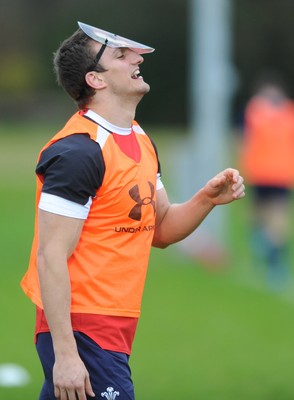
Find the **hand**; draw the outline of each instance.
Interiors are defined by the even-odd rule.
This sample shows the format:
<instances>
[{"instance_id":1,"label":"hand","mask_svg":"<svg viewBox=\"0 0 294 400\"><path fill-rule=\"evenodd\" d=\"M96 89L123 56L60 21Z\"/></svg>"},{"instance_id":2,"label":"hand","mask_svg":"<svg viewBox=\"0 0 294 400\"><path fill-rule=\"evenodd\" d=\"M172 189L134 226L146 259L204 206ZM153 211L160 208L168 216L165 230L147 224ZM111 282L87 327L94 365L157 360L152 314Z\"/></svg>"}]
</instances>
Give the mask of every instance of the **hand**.
<instances>
[{"instance_id":1,"label":"hand","mask_svg":"<svg viewBox=\"0 0 294 400\"><path fill-rule=\"evenodd\" d=\"M77 354L76 356L63 356L56 360L53 369L53 373L54 391L55 397L61 400L87 400L86 394L92 397L95 397L90 381L89 375L82 361Z\"/></svg>"},{"instance_id":2,"label":"hand","mask_svg":"<svg viewBox=\"0 0 294 400\"><path fill-rule=\"evenodd\" d=\"M235 169L228 168L218 174L207 183L203 189L213 205L220 205L229 203L235 200L242 199L245 195L245 187L243 183L244 179L239 175L239 171Z\"/></svg>"}]
</instances>

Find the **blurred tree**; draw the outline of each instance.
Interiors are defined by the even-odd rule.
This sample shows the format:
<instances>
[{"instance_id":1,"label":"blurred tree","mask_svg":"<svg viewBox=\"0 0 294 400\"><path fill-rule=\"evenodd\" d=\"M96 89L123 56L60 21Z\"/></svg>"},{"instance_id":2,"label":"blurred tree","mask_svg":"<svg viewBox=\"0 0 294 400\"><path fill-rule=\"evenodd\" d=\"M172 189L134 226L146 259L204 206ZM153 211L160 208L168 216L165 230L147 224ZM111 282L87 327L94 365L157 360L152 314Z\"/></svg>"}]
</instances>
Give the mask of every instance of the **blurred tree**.
<instances>
[{"instance_id":1,"label":"blurred tree","mask_svg":"<svg viewBox=\"0 0 294 400\"><path fill-rule=\"evenodd\" d=\"M261 0L257 1L253 0L234 0L235 13L234 24L234 60L239 76L239 89L236 97L235 104L236 110L243 109L245 104L252 93L252 84L260 73L267 70L276 70L286 77L290 84L289 91L292 97L294 94L294 43L292 39L294 35L294 26L293 22L294 4L293 0Z\"/></svg>"},{"instance_id":2,"label":"blurred tree","mask_svg":"<svg viewBox=\"0 0 294 400\"><path fill-rule=\"evenodd\" d=\"M77 27L77 21L80 20L137 40L155 47L157 52L153 55L146 57L146 62L142 68L145 78L151 85L152 91L144 100L144 107L139 108L138 114L144 114L144 119L157 123L167 124L182 123L186 117L186 40L187 36L186 27L186 1L170 0L164 0L160 2L156 0L143 0L139 3L133 0L126 0L122 2L115 0L84 0L82 6L80 1L74 0L65 0L46 2L41 2L37 0L28 0L24 3L20 0L11 0L7 2L0 0L4 6L1 19L0 29L5 36L12 39L7 46L0 46L4 50L5 58L12 60L11 51L22 54L29 60L38 60L33 62L36 68L23 68L23 79L26 78L27 85L17 86L20 91L28 93L28 85L33 91L41 93L42 101L46 102L46 92L56 90L55 78L52 72L52 54L59 45L60 41L70 35ZM13 87L13 73L9 66L6 70L5 87ZM0 79L0 92L5 88ZM4 101L0 99L0 112ZM3 71L0 64L0 76ZM20 63L25 66L24 62Z\"/></svg>"},{"instance_id":3,"label":"blurred tree","mask_svg":"<svg viewBox=\"0 0 294 400\"><path fill-rule=\"evenodd\" d=\"M0 0L0 49L1 53L0 76L0 114L7 113L11 107L15 107L17 98L21 99L16 105L25 111L30 102L45 102L48 106L53 102L50 94L55 93L67 102L56 85L52 69L52 54L62 40L73 32L77 27L77 19L134 39L155 47L157 53L146 56L145 63L142 68L144 76L151 85L151 92L144 100L144 106L138 109L139 117L150 123L166 125L173 124L186 124L188 119L187 110L187 96L189 84L188 73L188 16L188 0L123 0L82 0L53 0L45 2L37 0ZM292 86L294 86L294 42L291 40L294 34L294 25L291 20L294 10L294 0L234 0L234 26L233 31L234 61L239 78L239 85L235 100L235 110L242 108L250 94L251 83L260 70L269 67L276 69L284 74Z\"/></svg>"}]
</instances>

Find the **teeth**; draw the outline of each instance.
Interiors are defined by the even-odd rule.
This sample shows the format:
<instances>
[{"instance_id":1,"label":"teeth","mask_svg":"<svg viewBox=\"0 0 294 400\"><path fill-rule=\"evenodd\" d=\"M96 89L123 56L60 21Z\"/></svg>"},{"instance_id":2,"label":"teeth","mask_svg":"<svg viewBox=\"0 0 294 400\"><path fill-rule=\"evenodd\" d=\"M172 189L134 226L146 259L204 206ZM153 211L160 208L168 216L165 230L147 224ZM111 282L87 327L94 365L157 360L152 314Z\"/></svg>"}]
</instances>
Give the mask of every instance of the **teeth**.
<instances>
[{"instance_id":1,"label":"teeth","mask_svg":"<svg viewBox=\"0 0 294 400\"><path fill-rule=\"evenodd\" d=\"M137 70L133 73L132 77L133 79L137 79L140 73L140 72L141 71Z\"/></svg>"}]
</instances>

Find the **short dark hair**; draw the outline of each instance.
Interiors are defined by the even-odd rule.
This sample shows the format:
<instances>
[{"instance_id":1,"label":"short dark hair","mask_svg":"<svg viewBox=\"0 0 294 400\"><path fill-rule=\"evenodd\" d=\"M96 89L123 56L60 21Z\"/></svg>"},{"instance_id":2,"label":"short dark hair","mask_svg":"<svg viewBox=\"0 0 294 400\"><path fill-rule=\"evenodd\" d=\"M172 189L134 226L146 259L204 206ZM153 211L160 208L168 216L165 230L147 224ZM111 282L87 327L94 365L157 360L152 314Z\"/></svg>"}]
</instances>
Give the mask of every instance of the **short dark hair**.
<instances>
[{"instance_id":1,"label":"short dark hair","mask_svg":"<svg viewBox=\"0 0 294 400\"><path fill-rule=\"evenodd\" d=\"M54 54L54 69L57 79L58 84L75 100L79 108L82 109L86 107L91 97L95 95L95 90L88 85L85 79L86 73L90 71L104 72L105 70L102 66L94 62L96 54L94 54L91 44L94 41L86 35L80 28L71 36L63 41L58 49Z\"/></svg>"}]
</instances>

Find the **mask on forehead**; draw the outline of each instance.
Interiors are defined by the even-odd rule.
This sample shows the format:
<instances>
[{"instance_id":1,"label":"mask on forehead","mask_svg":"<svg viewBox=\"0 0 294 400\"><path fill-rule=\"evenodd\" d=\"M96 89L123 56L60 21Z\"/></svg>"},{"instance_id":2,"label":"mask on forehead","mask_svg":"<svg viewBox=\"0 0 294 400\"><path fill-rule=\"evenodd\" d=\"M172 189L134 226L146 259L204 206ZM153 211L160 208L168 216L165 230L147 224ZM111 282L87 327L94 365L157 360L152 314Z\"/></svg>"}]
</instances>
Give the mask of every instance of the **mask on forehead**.
<instances>
[{"instance_id":1,"label":"mask on forehead","mask_svg":"<svg viewBox=\"0 0 294 400\"><path fill-rule=\"evenodd\" d=\"M140 54L152 53L155 49L134 41L112 33L106 31L99 28L94 27L78 21L79 28L88 36L92 39L102 44L102 46L95 59L95 61L97 64L107 46L113 48L128 48L137 53Z\"/></svg>"}]
</instances>

